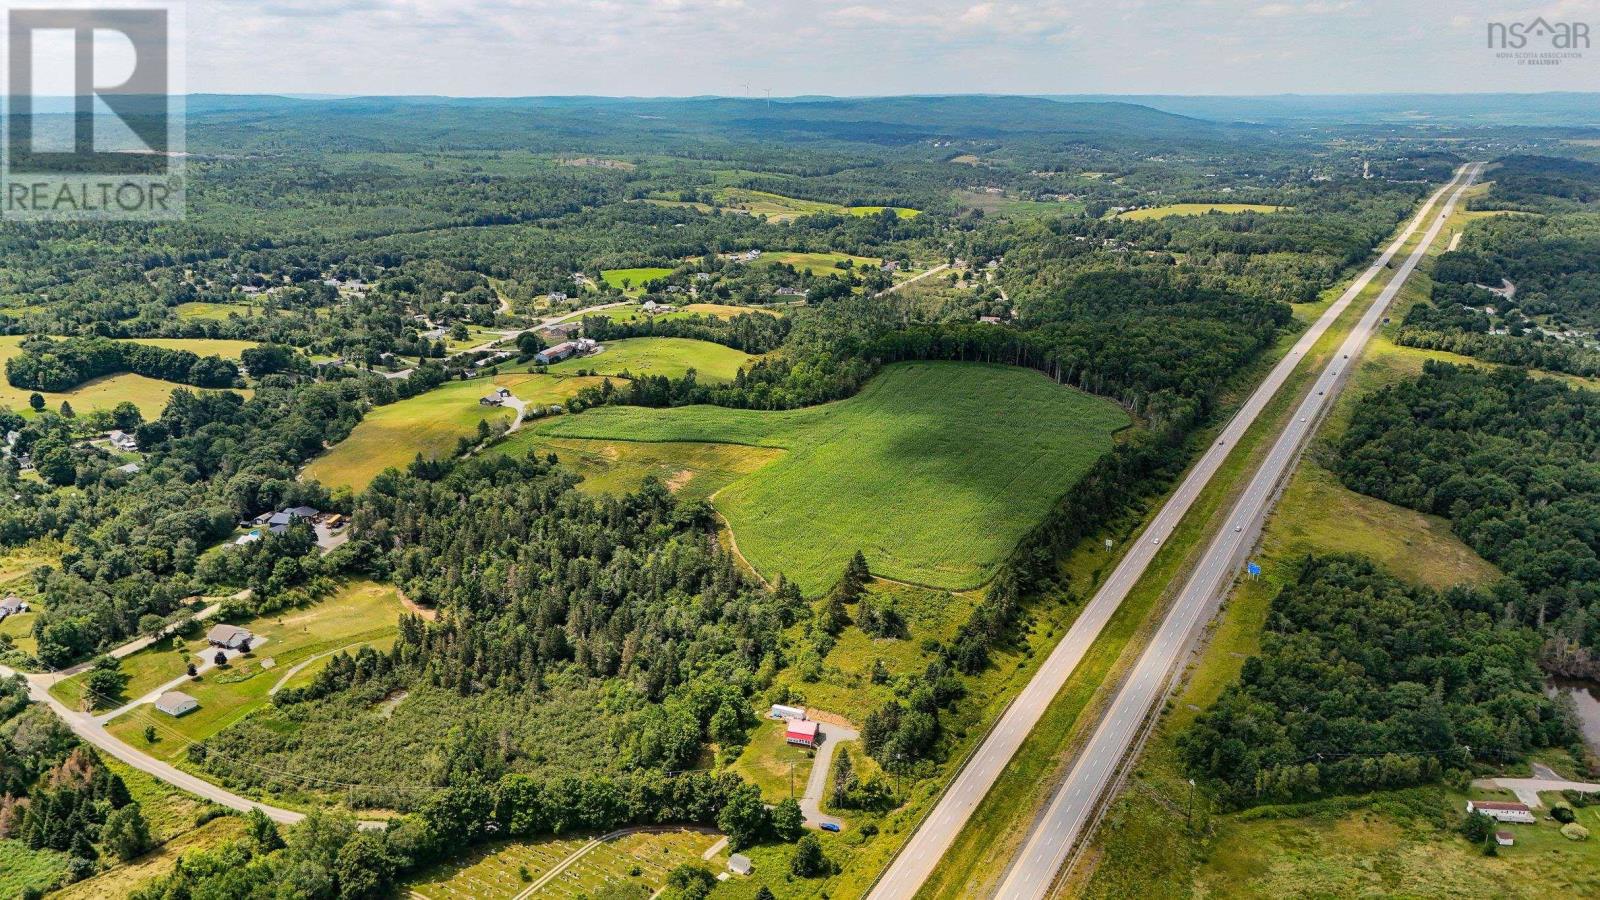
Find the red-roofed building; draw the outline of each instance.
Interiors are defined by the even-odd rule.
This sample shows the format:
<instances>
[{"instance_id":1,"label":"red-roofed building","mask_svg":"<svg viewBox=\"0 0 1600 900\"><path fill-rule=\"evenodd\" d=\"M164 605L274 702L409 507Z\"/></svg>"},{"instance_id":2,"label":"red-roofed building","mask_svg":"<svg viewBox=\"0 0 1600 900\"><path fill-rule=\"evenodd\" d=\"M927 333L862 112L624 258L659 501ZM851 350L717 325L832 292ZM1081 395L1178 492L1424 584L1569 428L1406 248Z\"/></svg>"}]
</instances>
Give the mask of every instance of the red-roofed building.
<instances>
[{"instance_id":1,"label":"red-roofed building","mask_svg":"<svg viewBox=\"0 0 1600 900\"><path fill-rule=\"evenodd\" d=\"M811 747L816 743L818 731L818 725L815 721L789 720L786 729L786 741L790 744Z\"/></svg>"}]
</instances>

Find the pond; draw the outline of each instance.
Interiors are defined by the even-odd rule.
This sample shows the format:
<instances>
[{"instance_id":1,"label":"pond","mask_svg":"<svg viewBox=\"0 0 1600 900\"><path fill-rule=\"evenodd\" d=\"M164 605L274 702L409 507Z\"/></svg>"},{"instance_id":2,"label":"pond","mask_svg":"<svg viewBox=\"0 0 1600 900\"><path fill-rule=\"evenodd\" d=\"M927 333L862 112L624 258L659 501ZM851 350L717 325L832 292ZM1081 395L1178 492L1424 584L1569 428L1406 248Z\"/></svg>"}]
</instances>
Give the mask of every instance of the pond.
<instances>
[{"instance_id":1,"label":"pond","mask_svg":"<svg viewBox=\"0 0 1600 900\"><path fill-rule=\"evenodd\" d=\"M1560 678L1549 678L1546 683L1546 695L1553 697L1570 697L1577 715L1584 740L1590 748L1600 751L1600 684L1583 680Z\"/></svg>"}]
</instances>

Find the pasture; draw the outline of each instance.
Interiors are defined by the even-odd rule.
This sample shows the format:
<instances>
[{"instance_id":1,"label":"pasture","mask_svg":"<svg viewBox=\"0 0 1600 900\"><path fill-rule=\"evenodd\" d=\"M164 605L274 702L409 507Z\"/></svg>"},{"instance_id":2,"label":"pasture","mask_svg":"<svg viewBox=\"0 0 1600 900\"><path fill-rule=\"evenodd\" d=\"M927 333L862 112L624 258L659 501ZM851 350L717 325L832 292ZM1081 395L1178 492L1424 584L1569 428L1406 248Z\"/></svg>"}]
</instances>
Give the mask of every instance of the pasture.
<instances>
[{"instance_id":1,"label":"pasture","mask_svg":"<svg viewBox=\"0 0 1600 900\"><path fill-rule=\"evenodd\" d=\"M182 385L128 373L93 379L65 392L39 392L50 410L57 409L63 401L69 402L75 411L81 413L112 408L124 401L135 403L148 420L159 416L173 390ZM203 356L214 355L237 360L241 351L256 344L250 340L139 338L135 342L176 349L186 349ZM14 387L0 378L0 406L6 406L25 415L29 414L28 398L32 391ZM19 354L23 335L0 335L0 368L9 359Z\"/></svg>"},{"instance_id":2,"label":"pasture","mask_svg":"<svg viewBox=\"0 0 1600 900\"><path fill-rule=\"evenodd\" d=\"M603 270L601 274L604 282L609 286L623 291L626 296L638 296L644 293L644 286L649 282L669 275L673 270L669 268L657 267L637 267L633 268Z\"/></svg>"},{"instance_id":3,"label":"pasture","mask_svg":"<svg viewBox=\"0 0 1600 900\"><path fill-rule=\"evenodd\" d=\"M1112 402L1058 385L1038 372L1006 366L952 363L909 363L890 366L852 399L778 413L704 406L671 409L605 408L541 423L539 433L553 437L658 442L723 442L787 450L785 456L729 484L712 501L729 523L741 554L765 577L786 574L814 597L835 582L851 554L860 548L877 576L957 590L984 583L1017 540L1112 446L1114 433L1130 423L1127 414Z\"/></svg>"},{"instance_id":4,"label":"pasture","mask_svg":"<svg viewBox=\"0 0 1600 900\"><path fill-rule=\"evenodd\" d=\"M506 387L525 402L558 405L587 384L599 384L599 379L570 378L522 373L504 373L494 377L449 382L423 394L370 410L347 438L309 463L303 471L304 478L318 480L331 488L346 487L359 492L379 473L389 467L405 468L420 452L426 459L454 455L459 439L475 435L479 421L510 422L515 412L509 407L483 407L477 401L496 387Z\"/></svg>"},{"instance_id":5,"label":"pasture","mask_svg":"<svg viewBox=\"0 0 1600 900\"><path fill-rule=\"evenodd\" d=\"M1268 213L1283 211L1286 207L1258 204L1234 203L1180 203L1145 209L1130 210L1115 214L1109 217L1130 220L1156 220L1176 216L1189 216L1213 213L1224 214L1233 214L1249 212Z\"/></svg>"},{"instance_id":6,"label":"pasture","mask_svg":"<svg viewBox=\"0 0 1600 900\"><path fill-rule=\"evenodd\" d=\"M369 643L385 650L393 637L402 607L394 587L367 581L354 581L343 586L334 596L306 607L286 609L238 624L264 640L250 658L236 658L225 668L212 669L175 687L197 698L201 708L177 719L156 711L153 706L141 705L111 720L107 730L123 741L169 763L182 759L189 743L208 738L269 702L271 688L296 677L295 666L337 651ZM124 659L124 668L138 676L125 694L131 699L184 675L184 668L197 652L207 652L202 631L193 638L166 641ZM157 728L157 739L152 745L143 733L150 724ZM272 659L271 669L262 665Z\"/></svg>"},{"instance_id":7,"label":"pasture","mask_svg":"<svg viewBox=\"0 0 1600 900\"><path fill-rule=\"evenodd\" d=\"M603 351L589 356L568 358L547 368L553 374L569 374L582 371L608 376L618 376L625 372L635 375L663 375L673 379L681 377L690 369L694 369L700 382L724 382L732 380L740 369L756 358L741 351L711 342L675 337L642 337L605 342Z\"/></svg>"},{"instance_id":8,"label":"pasture","mask_svg":"<svg viewBox=\"0 0 1600 900\"><path fill-rule=\"evenodd\" d=\"M1072 200L1035 200L1011 198L1001 194L991 194L979 191L959 190L952 193L952 198L960 207L981 210L987 215L1008 219L1023 220L1064 216L1076 216L1084 211L1083 202Z\"/></svg>"},{"instance_id":9,"label":"pasture","mask_svg":"<svg viewBox=\"0 0 1600 900\"><path fill-rule=\"evenodd\" d=\"M863 257L840 253L788 252L779 251L764 255L752 265L760 266L788 265L800 271L805 271L815 275L828 275L842 271L840 264L848 261L853 266L881 266L882 260L878 258Z\"/></svg>"}]
</instances>

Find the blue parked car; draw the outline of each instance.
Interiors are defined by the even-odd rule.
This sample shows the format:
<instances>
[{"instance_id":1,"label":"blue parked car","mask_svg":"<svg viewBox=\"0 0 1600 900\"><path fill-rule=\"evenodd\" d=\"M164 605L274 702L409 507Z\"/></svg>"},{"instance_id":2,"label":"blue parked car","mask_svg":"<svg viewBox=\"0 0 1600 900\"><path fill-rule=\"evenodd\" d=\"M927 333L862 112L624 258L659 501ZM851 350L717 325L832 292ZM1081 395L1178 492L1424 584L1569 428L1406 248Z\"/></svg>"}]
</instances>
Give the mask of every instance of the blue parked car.
<instances>
[{"instance_id":1,"label":"blue parked car","mask_svg":"<svg viewBox=\"0 0 1600 900\"><path fill-rule=\"evenodd\" d=\"M826 822L819 826L824 830L837 833L841 831L841 827L838 823Z\"/></svg>"}]
</instances>

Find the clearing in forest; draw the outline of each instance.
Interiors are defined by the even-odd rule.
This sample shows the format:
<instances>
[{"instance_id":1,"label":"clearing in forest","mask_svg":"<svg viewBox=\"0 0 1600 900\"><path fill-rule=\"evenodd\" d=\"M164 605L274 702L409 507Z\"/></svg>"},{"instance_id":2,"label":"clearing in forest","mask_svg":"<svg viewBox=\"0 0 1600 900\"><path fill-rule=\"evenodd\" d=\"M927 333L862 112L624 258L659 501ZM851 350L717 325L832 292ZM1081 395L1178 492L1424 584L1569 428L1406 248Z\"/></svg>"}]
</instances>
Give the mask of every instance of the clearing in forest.
<instances>
[{"instance_id":1,"label":"clearing in forest","mask_svg":"<svg viewBox=\"0 0 1600 900\"><path fill-rule=\"evenodd\" d=\"M783 573L813 596L829 588L858 547L879 576L956 590L985 582L1007 552L1113 443L1113 434L1130 423L1127 414L1113 402L1058 385L1037 371L998 365L931 362L890 365L855 397L814 407L777 412L698 406L669 409L609 407L537 425L538 432L551 437L658 442L722 442L788 450L780 459L733 482L717 494L713 504L727 520L744 557L767 578Z\"/></svg>"}]
</instances>

